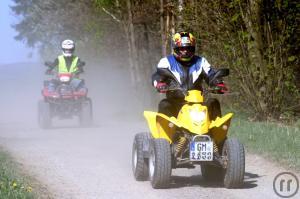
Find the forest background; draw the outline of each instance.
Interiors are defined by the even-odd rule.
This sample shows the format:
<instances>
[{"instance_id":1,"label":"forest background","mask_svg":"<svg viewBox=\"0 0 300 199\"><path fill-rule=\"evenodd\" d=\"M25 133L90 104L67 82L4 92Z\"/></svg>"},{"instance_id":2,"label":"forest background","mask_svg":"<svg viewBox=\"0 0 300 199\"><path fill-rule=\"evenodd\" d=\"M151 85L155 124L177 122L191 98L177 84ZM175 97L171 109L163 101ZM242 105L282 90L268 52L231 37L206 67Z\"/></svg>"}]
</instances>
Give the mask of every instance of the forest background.
<instances>
[{"instance_id":1,"label":"forest background","mask_svg":"<svg viewBox=\"0 0 300 199\"><path fill-rule=\"evenodd\" d=\"M291 123L299 121L300 103L300 65L299 36L300 2L296 0L166 0L154 1L150 0L15 0L12 7L13 13L20 17L20 22L13 25L18 34L15 38L26 43L28 46L38 48L42 56L47 59L59 53L60 42L66 38L71 38L77 42L76 50L85 60L94 60L94 64L90 61L89 65L96 65L95 57L109 57L113 60L120 60L121 66L129 70L131 77L131 83L144 104L152 104L156 96L152 91L150 79L160 58L172 52L170 40L173 33L184 30L192 32L197 39L196 53L206 57L215 68L229 67L232 73L226 81L235 95L230 95L228 104L236 109L249 113L252 120L261 121L275 121L279 120Z\"/></svg>"}]
</instances>

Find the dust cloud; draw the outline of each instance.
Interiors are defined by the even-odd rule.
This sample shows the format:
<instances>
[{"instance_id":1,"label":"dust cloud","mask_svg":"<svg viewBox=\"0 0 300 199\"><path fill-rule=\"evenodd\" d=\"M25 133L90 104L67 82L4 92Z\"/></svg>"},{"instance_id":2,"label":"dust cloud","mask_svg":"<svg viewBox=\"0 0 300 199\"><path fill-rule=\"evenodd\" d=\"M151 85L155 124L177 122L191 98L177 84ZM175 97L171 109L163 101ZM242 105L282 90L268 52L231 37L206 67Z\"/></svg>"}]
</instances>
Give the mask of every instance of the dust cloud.
<instances>
[{"instance_id":1,"label":"dust cloud","mask_svg":"<svg viewBox=\"0 0 300 199\"><path fill-rule=\"evenodd\" d=\"M131 83L129 71L119 62L102 58L98 60L86 60L85 72L81 77L85 79L86 85L89 90L89 96L92 100L93 104L94 126L99 126L109 124L117 124L120 122L131 122L143 120L143 104L135 97L136 93ZM46 67L41 63L14 63L16 64L1 65L0 68L1 83L0 87L2 95L0 106L1 113L0 118L0 125L2 129L8 126L23 127L38 128L37 113L38 100L42 99L41 90L43 86L43 80L50 78L44 74ZM70 120L58 121L58 124L69 124L72 126L78 126L77 118ZM52 126L56 126L55 120ZM149 84L149 81L144 82Z\"/></svg>"}]
</instances>

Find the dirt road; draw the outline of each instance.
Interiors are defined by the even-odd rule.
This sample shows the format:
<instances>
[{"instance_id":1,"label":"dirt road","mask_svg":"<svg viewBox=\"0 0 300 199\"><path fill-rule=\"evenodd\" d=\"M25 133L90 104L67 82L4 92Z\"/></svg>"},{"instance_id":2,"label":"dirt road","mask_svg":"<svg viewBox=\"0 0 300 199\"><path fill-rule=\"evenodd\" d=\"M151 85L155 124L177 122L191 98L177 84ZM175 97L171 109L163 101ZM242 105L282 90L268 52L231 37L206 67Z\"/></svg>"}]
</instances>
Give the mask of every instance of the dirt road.
<instances>
[{"instance_id":1,"label":"dirt road","mask_svg":"<svg viewBox=\"0 0 300 199\"><path fill-rule=\"evenodd\" d=\"M2 97L0 107L1 112L0 119L0 145L12 153L16 160L21 163L26 171L45 185L54 198L61 199L128 198L132 199L137 198L161 198L165 199L184 198L252 198L279 198L273 191L273 180L276 175L285 170L258 156L247 154L246 161L246 171L244 188L229 190L224 188L219 184L209 184L201 178L200 167L192 170L184 169L173 170L171 187L169 189L157 190L152 189L149 182L136 182L133 177L131 169L131 150L134 133L146 131L147 127L142 118L142 112L138 117L134 109L135 101L131 99L127 92L130 88L123 79L122 75L106 71L101 71L101 75L90 72L87 82L94 105L95 125L90 128L79 128L76 120L64 121L55 121L55 128L48 130L42 130L36 125L37 102L40 97L40 92L43 76L43 67L36 65L28 66L25 70L25 65L20 64L8 67L0 67L0 73ZM299 192L296 197L300 198Z\"/></svg>"}]
</instances>

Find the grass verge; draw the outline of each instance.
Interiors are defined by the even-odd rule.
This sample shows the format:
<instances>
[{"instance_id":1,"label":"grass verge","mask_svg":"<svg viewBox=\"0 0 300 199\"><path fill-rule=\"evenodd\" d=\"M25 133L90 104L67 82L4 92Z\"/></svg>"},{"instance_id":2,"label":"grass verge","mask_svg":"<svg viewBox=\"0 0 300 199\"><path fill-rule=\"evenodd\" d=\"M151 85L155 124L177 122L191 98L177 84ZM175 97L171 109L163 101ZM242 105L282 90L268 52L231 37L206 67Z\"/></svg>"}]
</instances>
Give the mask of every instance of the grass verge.
<instances>
[{"instance_id":1,"label":"grass verge","mask_svg":"<svg viewBox=\"0 0 300 199\"><path fill-rule=\"evenodd\" d=\"M236 114L234 119L232 120L231 125L230 135L238 138L245 146L248 151L258 154L280 163L289 168L299 171L300 165L300 128L296 126L286 126L278 123L258 122L253 122L247 121L244 116L240 117Z\"/></svg>"},{"instance_id":2,"label":"grass verge","mask_svg":"<svg viewBox=\"0 0 300 199\"><path fill-rule=\"evenodd\" d=\"M18 170L16 163L14 163L8 153L4 152L0 147L0 198L11 199L30 199L37 198L34 193L32 187L28 182L29 180L21 174Z\"/></svg>"}]
</instances>

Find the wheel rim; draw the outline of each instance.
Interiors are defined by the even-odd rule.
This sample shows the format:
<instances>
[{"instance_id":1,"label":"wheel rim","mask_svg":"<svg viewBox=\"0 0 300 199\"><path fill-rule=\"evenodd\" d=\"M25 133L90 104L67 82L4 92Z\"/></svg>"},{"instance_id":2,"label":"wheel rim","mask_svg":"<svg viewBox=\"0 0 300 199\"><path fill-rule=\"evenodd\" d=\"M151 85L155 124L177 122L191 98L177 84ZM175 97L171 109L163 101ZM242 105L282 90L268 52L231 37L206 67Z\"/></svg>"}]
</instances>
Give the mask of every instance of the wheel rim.
<instances>
[{"instance_id":1,"label":"wheel rim","mask_svg":"<svg viewBox=\"0 0 300 199\"><path fill-rule=\"evenodd\" d=\"M149 175L152 180L153 174L154 176L155 164L155 157L154 150L151 150L150 156L149 159Z\"/></svg>"},{"instance_id":2,"label":"wheel rim","mask_svg":"<svg viewBox=\"0 0 300 199\"><path fill-rule=\"evenodd\" d=\"M135 144L134 146L133 159L134 172L136 170L137 162L137 148Z\"/></svg>"}]
</instances>

